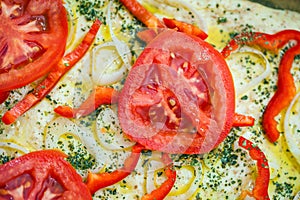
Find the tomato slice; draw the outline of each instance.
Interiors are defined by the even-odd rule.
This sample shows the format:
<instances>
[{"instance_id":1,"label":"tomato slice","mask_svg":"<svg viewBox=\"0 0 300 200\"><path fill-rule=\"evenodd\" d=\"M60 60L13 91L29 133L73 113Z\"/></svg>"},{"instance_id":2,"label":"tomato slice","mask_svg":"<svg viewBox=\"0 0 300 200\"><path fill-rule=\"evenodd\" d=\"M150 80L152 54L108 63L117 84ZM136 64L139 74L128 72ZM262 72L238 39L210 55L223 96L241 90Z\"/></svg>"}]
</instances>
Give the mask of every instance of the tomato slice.
<instances>
[{"instance_id":1,"label":"tomato slice","mask_svg":"<svg viewBox=\"0 0 300 200\"><path fill-rule=\"evenodd\" d=\"M4 92L0 92L0 104L2 104L9 96L10 92L8 91Z\"/></svg>"},{"instance_id":2,"label":"tomato slice","mask_svg":"<svg viewBox=\"0 0 300 200\"><path fill-rule=\"evenodd\" d=\"M24 86L45 75L56 64L57 64L64 54L68 31L67 14L61 0L21 0L17 1L5 0L0 1L0 92L7 91Z\"/></svg>"},{"instance_id":3,"label":"tomato slice","mask_svg":"<svg viewBox=\"0 0 300 200\"><path fill-rule=\"evenodd\" d=\"M161 151L169 153L179 153L196 154L209 152L225 139L233 124L235 105L235 101L233 80L231 74L227 65L221 54L210 45L199 38L171 30L166 30L158 35L143 51L130 71L119 97L119 118L121 126L125 134L131 139L143 145L148 149Z\"/></svg>"},{"instance_id":4,"label":"tomato slice","mask_svg":"<svg viewBox=\"0 0 300 200\"><path fill-rule=\"evenodd\" d=\"M86 185L82 181L81 177L71 165L65 159L66 155L59 151L55 150L41 150L24 155L0 166L0 199L67 199L77 199L84 200L93 199Z\"/></svg>"}]
</instances>

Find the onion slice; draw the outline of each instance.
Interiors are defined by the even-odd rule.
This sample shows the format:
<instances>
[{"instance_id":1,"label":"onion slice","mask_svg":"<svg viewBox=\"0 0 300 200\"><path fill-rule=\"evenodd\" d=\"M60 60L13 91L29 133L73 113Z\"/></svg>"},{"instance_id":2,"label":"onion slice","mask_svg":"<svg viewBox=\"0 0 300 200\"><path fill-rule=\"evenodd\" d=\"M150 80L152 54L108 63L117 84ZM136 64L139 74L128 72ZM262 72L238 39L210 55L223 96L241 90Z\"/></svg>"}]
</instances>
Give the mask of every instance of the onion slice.
<instances>
[{"instance_id":1,"label":"onion slice","mask_svg":"<svg viewBox=\"0 0 300 200\"><path fill-rule=\"evenodd\" d=\"M13 152L17 152L22 154L26 154L30 152L30 151L22 146L19 145L15 143L9 142L0 142L0 149L3 149L5 151L6 149L10 149L15 151Z\"/></svg>"},{"instance_id":2,"label":"onion slice","mask_svg":"<svg viewBox=\"0 0 300 200\"><path fill-rule=\"evenodd\" d=\"M109 29L109 33L112 40L111 42L107 42L101 45L97 46L93 48L92 57L93 62L92 69L92 77L95 84L100 85L107 85L115 83L121 80L125 75L127 70L131 68L131 51L126 43L118 39L113 30L111 10L111 1L107 8L107 24Z\"/></svg>"},{"instance_id":3,"label":"onion slice","mask_svg":"<svg viewBox=\"0 0 300 200\"><path fill-rule=\"evenodd\" d=\"M108 159L109 159L103 150L96 141L93 135L94 134L87 130L85 130L80 127L75 123L66 118L62 117L58 117L52 121L46 126L46 130L45 132L46 134L44 143L46 148L53 149L58 148L58 142L60 138L66 134L69 134L74 136L80 140L87 149L89 153L93 156L98 164L103 165L96 169L95 170L95 171L99 170L104 165L104 161Z\"/></svg>"},{"instance_id":4,"label":"onion slice","mask_svg":"<svg viewBox=\"0 0 300 200\"><path fill-rule=\"evenodd\" d=\"M202 176L202 165L193 166L189 164L189 160L181 159L173 164L176 171L177 176L175 184L169 194L165 198L166 200L170 199L189 199L193 197L193 195L197 190L199 186L199 182ZM148 161L146 167L145 165L146 171L146 189L147 193L151 192L158 187L165 181L165 177L163 176L164 168L167 166L157 157L158 152L153 152L152 158Z\"/></svg>"},{"instance_id":5,"label":"onion slice","mask_svg":"<svg viewBox=\"0 0 300 200\"><path fill-rule=\"evenodd\" d=\"M101 45L95 47L92 51L92 78L95 84L98 85L107 85L115 83L119 81L123 78L126 73L127 69L125 66L126 66L121 59L117 52L117 44L114 42L108 42Z\"/></svg>"},{"instance_id":6,"label":"onion slice","mask_svg":"<svg viewBox=\"0 0 300 200\"><path fill-rule=\"evenodd\" d=\"M195 8L190 4L185 1L181 0L167 0L170 4L171 5L178 7L179 6L186 8L188 11L192 12L192 13L195 18L195 24L205 32L206 32L207 34L208 30L207 24L206 24L204 19L203 18Z\"/></svg>"},{"instance_id":7,"label":"onion slice","mask_svg":"<svg viewBox=\"0 0 300 200\"><path fill-rule=\"evenodd\" d=\"M111 7L112 2L110 0L109 6L108 4L107 15L107 24L109 28L110 35L112 39L112 41L116 44L116 48L123 62L127 69L130 69L131 67L131 52L127 44L117 38L118 37L114 34L112 22Z\"/></svg>"},{"instance_id":8,"label":"onion slice","mask_svg":"<svg viewBox=\"0 0 300 200\"><path fill-rule=\"evenodd\" d=\"M290 104L286 112L284 120L284 134L290 151L293 155L299 164L300 164L300 134L299 129L300 131L300 126L299 122L300 116L299 112L300 108L300 91L294 98Z\"/></svg>"},{"instance_id":9,"label":"onion slice","mask_svg":"<svg viewBox=\"0 0 300 200\"><path fill-rule=\"evenodd\" d=\"M243 46L238 50L233 53L252 53L257 55L264 59L265 64L265 68L264 72L259 75L246 84L240 87L236 87L236 96L238 97L260 83L263 80L271 74L271 69L270 64L268 60L264 54L262 52L255 49L247 46Z\"/></svg>"},{"instance_id":10,"label":"onion slice","mask_svg":"<svg viewBox=\"0 0 300 200\"><path fill-rule=\"evenodd\" d=\"M174 186L168 195L171 197L167 197L166 200L171 199L182 199L189 199L193 197L193 195L197 190L199 186L199 182L201 182L202 176L202 164L201 166L199 161L199 165L191 165L187 162L184 162L186 161L182 159L178 162L174 163L174 167L175 167L177 174L177 178Z\"/></svg>"},{"instance_id":11,"label":"onion slice","mask_svg":"<svg viewBox=\"0 0 300 200\"><path fill-rule=\"evenodd\" d=\"M106 108L103 110L101 110L97 118L96 124L97 134L100 141L101 145L107 149L112 150L123 150L124 148L128 148L134 145L135 143L130 141L129 139L125 138L122 132L116 112L114 111L110 108Z\"/></svg>"}]
</instances>

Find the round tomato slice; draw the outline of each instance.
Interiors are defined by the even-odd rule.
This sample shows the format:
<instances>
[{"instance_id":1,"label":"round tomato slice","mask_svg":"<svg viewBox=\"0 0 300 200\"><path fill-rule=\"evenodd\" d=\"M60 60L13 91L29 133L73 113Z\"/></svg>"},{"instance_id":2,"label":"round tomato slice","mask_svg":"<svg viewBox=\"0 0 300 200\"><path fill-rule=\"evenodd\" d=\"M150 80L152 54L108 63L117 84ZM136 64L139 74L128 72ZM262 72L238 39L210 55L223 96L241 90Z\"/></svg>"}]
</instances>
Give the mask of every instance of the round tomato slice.
<instances>
[{"instance_id":1,"label":"round tomato slice","mask_svg":"<svg viewBox=\"0 0 300 200\"><path fill-rule=\"evenodd\" d=\"M82 182L82 178L75 170L65 159L66 155L59 151L55 150L42 150L26 154L0 166L0 199L67 199L73 199L86 200L93 199L86 185Z\"/></svg>"},{"instance_id":2,"label":"round tomato slice","mask_svg":"<svg viewBox=\"0 0 300 200\"><path fill-rule=\"evenodd\" d=\"M150 43L141 54L130 71L119 97L118 113L121 126L125 134L131 139L143 145L147 148L153 150L157 150L169 153L199 154L209 152L224 140L231 129L234 117L235 103L234 88L232 76L226 63L221 54L210 45L202 40L193 36L171 30L168 30L161 33Z\"/></svg>"},{"instance_id":3,"label":"round tomato slice","mask_svg":"<svg viewBox=\"0 0 300 200\"><path fill-rule=\"evenodd\" d=\"M57 64L64 54L68 31L67 14L61 0L2 0L0 3L0 92L7 91L18 88L30 83L43 76L56 64Z\"/></svg>"}]
</instances>

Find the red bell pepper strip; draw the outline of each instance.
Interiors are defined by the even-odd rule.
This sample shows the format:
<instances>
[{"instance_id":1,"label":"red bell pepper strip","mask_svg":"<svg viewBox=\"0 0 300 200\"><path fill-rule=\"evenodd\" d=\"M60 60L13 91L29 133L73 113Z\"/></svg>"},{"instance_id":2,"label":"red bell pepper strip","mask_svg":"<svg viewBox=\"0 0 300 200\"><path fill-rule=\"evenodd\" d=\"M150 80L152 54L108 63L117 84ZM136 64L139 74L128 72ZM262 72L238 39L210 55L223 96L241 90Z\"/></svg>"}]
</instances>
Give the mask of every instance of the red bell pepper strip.
<instances>
[{"instance_id":1,"label":"red bell pepper strip","mask_svg":"<svg viewBox=\"0 0 300 200\"><path fill-rule=\"evenodd\" d=\"M274 118L285 108L288 106L296 94L296 89L293 77L290 72L294 58L296 55L300 54L300 32L295 30L284 30L279 32L272 35L264 33L255 32L251 32L243 33L237 36L232 40L229 43L222 51L222 55L226 58L241 45L259 46L265 49L273 51L277 51L290 41L294 40L298 43L286 51L282 58L280 62L278 73L277 89L274 95L269 102L264 112L263 117L262 124L266 134L270 142L276 142L280 135L279 131L277 129L277 124L278 124Z\"/></svg>"},{"instance_id":2,"label":"red bell pepper strip","mask_svg":"<svg viewBox=\"0 0 300 200\"><path fill-rule=\"evenodd\" d=\"M73 118L78 117L85 116L95 111L95 109L104 104L109 104L116 103L118 98L118 92L112 88L108 87L99 86L95 88L95 89L87 99L81 104L79 108L72 108L68 106L59 106L53 110L60 115L67 118Z\"/></svg>"},{"instance_id":3,"label":"red bell pepper strip","mask_svg":"<svg viewBox=\"0 0 300 200\"><path fill-rule=\"evenodd\" d=\"M296 88L292 74L290 72L294 59L296 55L300 54L300 42L297 45L288 49L282 58L279 67L278 76L277 91L271 99L266 108L263 117L262 124L270 141L272 142L276 142L280 135L279 131L277 129L277 122L275 118L282 110L288 106L293 99L296 94Z\"/></svg>"},{"instance_id":4,"label":"red bell pepper strip","mask_svg":"<svg viewBox=\"0 0 300 200\"><path fill-rule=\"evenodd\" d=\"M268 162L263 152L254 144L252 142L241 136L238 142L240 147L241 147L249 151L249 154L252 159L257 161L257 163L258 175L256 179L254 188L253 188L252 192L249 192L255 199L260 200L266 200L270 199L268 193L268 189L270 177L270 174Z\"/></svg>"},{"instance_id":5,"label":"red bell pepper strip","mask_svg":"<svg viewBox=\"0 0 300 200\"><path fill-rule=\"evenodd\" d=\"M235 113L233 124L232 126L235 127L253 126L254 125L255 119L251 116L246 116L241 114Z\"/></svg>"},{"instance_id":6,"label":"red bell pepper strip","mask_svg":"<svg viewBox=\"0 0 300 200\"><path fill-rule=\"evenodd\" d=\"M143 196L142 199L143 200L162 200L166 197L173 187L176 180L176 170L173 169L172 161L168 155L169 154L163 154L162 159L164 163L168 165L165 169L165 173L167 177L167 179L166 181L162 183L160 187L154 190L150 193Z\"/></svg>"},{"instance_id":7,"label":"red bell pepper strip","mask_svg":"<svg viewBox=\"0 0 300 200\"><path fill-rule=\"evenodd\" d=\"M271 51L276 52L280 49L291 40L296 40L299 44L300 40L300 32L296 30L284 30L271 35L273 34L269 34L258 32L244 32L239 35L235 36L225 47L221 52L224 57L227 58L233 51L237 50L239 46L245 45L254 46L258 46Z\"/></svg>"},{"instance_id":8,"label":"red bell pepper strip","mask_svg":"<svg viewBox=\"0 0 300 200\"><path fill-rule=\"evenodd\" d=\"M132 147L132 152L130 156L126 159L123 167L112 172L105 172L96 174L94 173L89 172L88 175L86 184L92 194L93 194L98 190L105 187L112 185L122 180L132 173L131 172L135 169L135 168L138 162L140 156L140 152L145 148L143 146L137 143L136 145Z\"/></svg>"},{"instance_id":9,"label":"red bell pepper strip","mask_svg":"<svg viewBox=\"0 0 300 200\"><path fill-rule=\"evenodd\" d=\"M6 124L10 124L14 122L17 118L23 114L36 104L42 100L53 88L63 75L67 73L85 54L88 50L92 43L100 27L101 23L98 19L93 23L88 33L85 36L80 44L71 52L64 56L62 60L51 70L47 76L34 90L34 91L28 94L11 109L5 113L3 117L2 116L2 121Z\"/></svg>"},{"instance_id":10,"label":"red bell pepper strip","mask_svg":"<svg viewBox=\"0 0 300 200\"><path fill-rule=\"evenodd\" d=\"M197 27L191 24L186 23L181 21L178 21L174 19L163 18L163 20L165 24L168 28L175 29L177 29L179 32L183 32L190 35L193 35L200 38L200 39L205 40L208 36L204 31Z\"/></svg>"},{"instance_id":11,"label":"red bell pepper strip","mask_svg":"<svg viewBox=\"0 0 300 200\"><path fill-rule=\"evenodd\" d=\"M207 38L207 34L203 31L194 25L172 19L163 18L163 22L158 18L141 5L138 1L134 0L120 0L120 1L135 17L149 28L153 29L155 34L153 36L153 32L149 32L141 33L141 34L137 36L147 43L152 39L153 39L158 31L157 29L160 28L171 28L173 29L177 27L178 31L182 32L199 37L203 40Z\"/></svg>"},{"instance_id":12,"label":"red bell pepper strip","mask_svg":"<svg viewBox=\"0 0 300 200\"><path fill-rule=\"evenodd\" d=\"M160 19L159 19L154 15L146 9L138 2L135 0L120 0L120 1L135 17L149 28L154 28L152 29L157 30L157 28L164 28L165 26L161 21Z\"/></svg>"},{"instance_id":13,"label":"red bell pepper strip","mask_svg":"<svg viewBox=\"0 0 300 200\"><path fill-rule=\"evenodd\" d=\"M2 104L8 97L10 93L10 91L6 91L4 92L0 92L0 104Z\"/></svg>"}]
</instances>

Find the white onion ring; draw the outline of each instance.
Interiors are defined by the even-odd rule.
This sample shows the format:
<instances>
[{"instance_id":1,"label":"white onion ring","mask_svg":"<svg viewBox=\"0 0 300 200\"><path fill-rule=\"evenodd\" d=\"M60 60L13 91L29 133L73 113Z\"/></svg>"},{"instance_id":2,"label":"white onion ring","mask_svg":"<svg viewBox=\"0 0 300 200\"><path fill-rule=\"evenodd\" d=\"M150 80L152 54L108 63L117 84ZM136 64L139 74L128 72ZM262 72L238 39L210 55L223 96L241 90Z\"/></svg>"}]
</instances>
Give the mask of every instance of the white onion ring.
<instances>
[{"instance_id":1,"label":"white onion ring","mask_svg":"<svg viewBox=\"0 0 300 200\"><path fill-rule=\"evenodd\" d=\"M123 62L121 61L120 60L120 56L116 54L114 56L110 56L114 53L111 53L109 57L101 54L101 50L103 54L104 53L110 49L108 48L116 48L117 50L117 45L113 42L108 42L101 45L95 47L92 51L92 78L95 84L98 85L107 85L115 83L121 80L125 74L127 70L126 65L123 63L118 69L114 70L111 72L105 72L108 70L112 70L113 65L118 64L118 62ZM99 59L96 58L101 58Z\"/></svg>"},{"instance_id":2,"label":"white onion ring","mask_svg":"<svg viewBox=\"0 0 300 200\"><path fill-rule=\"evenodd\" d=\"M162 182L161 179L159 185L155 179L154 181L155 173L159 170L163 171L162 170L166 165L158 158L152 158L147 162L146 171L146 178L147 176L146 183L146 192L149 193L150 193L158 187L164 180ZM153 151L152 155L154 153Z\"/></svg>"},{"instance_id":3,"label":"white onion ring","mask_svg":"<svg viewBox=\"0 0 300 200\"><path fill-rule=\"evenodd\" d=\"M104 110L100 111L99 115L97 117L96 129L98 137L102 146L110 150L122 150L126 148L132 147L135 143L130 141L131 140L126 139L122 133L122 130L119 124L119 121L116 113L110 108L105 108ZM109 124L110 125L109 130L106 130L107 124Z\"/></svg>"},{"instance_id":4,"label":"white onion ring","mask_svg":"<svg viewBox=\"0 0 300 200\"><path fill-rule=\"evenodd\" d=\"M236 96L240 96L244 93L249 90L253 87L257 85L263 80L271 74L271 69L270 64L268 60L262 52L255 49L247 46L243 46L234 53L242 52L249 53L253 53L257 55L258 55L264 59L265 63L265 71L258 76L254 78L247 84L243 85L243 87L239 87L235 89L236 91Z\"/></svg>"},{"instance_id":5,"label":"white onion ring","mask_svg":"<svg viewBox=\"0 0 300 200\"><path fill-rule=\"evenodd\" d=\"M194 20L197 22L195 22L197 26L203 30L203 31L207 33L208 31L208 27L203 18L195 8L188 3L184 1L180 0L167 0L167 2L168 2L172 5L176 5L177 3L177 7L179 5L186 8L189 12L190 10L196 18L198 20Z\"/></svg>"},{"instance_id":6,"label":"white onion ring","mask_svg":"<svg viewBox=\"0 0 300 200\"><path fill-rule=\"evenodd\" d=\"M92 74L93 80L97 85L107 85L115 83L119 81L123 78L127 70L131 68L131 52L127 44L117 38L113 31L112 21L111 17L111 2L109 2L107 10L107 23L109 30L110 36L113 42L108 42L93 48L92 60L93 60ZM100 52L103 47L103 49L106 47L113 47L117 50L117 54L112 57L105 57L101 59L97 63L97 57L102 56ZM113 65L118 62L122 62L121 66L117 69L112 69ZM110 70L112 70L111 72L105 73ZM99 51L99 55L97 55Z\"/></svg>"},{"instance_id":7,"label":"white onion ring","mask_svg":"<svg viewBox=\"0 0 300 200\"><path fill-rule=\"evenodd\" d=\"M181 178L176 180L175 184L175 188L172 189L169 194L169 197L166 198L166 200L170 199L170 200L175 198L176 199L190 199L197 190L199 186L199 183L202 178L202 167L201 165L197 166L193 166L188 163L183 163L186 161L181 159L180 162L184 162L182 163L174 163L175 168L177 172L177 176ZM188 180L186 184L182 183L179 186L179 180Z\"/></svg>"},{"instance_id":8,"label":"white onion ring","mask_svg":"<svg viewBox=\"0 0 300 200\"><path fill-rule=\"evenodd\" d=\"M111 10L111 5L112 3L111 0L108 6L107 15L107 24L109 28L110 35L112 39L112 41L116 44L116 48L124 64L127 69L130 69L131 67L130 62L131 64L131 57L130 52L131 52L127 44L123 42L118 39L114 33L112 27Z\"/></svg>"},{"instance_id":9,"label":"white onion ring","mask_svg":"<svg viewBox=\"0 0 300 200\"><path fill-rule=\"evenodd\" d=\"M291 113L294 106L297 106L298 109L294 109L298 112L298 116L300 117L299 113L300 107L300 91L294 98L290 104L286 112L284 120L284 134L290 151L293 155L299 164L300 164L300 133L295 130L293 134L291 130L293 128L291 123L290 122ZM295 128L296 130L297 125L299 129L299 127L299 120L295 123L298 123L298 124L294 124Z\"/></svg>"},{"instance_id":10,"label":"white onion ring","mask_svg":"<svg viewBox=\"0 0 300 200\"><path fill-rule=\"evenodd\" d=\"M166 200L177 199L187 199L191 198L198 188L202 175L202 170L201 165L197 166L191 166L187 160L181 160L175 163L174 162L174 167L177 173L177 178L174 186L171 190L169 194L165 198ZM146 189L147 193L149 193L161 185L164 181L166 177L158 177L157 172L163 172L163 169L167 166L155 155L153 155L147 164L146 168L146 178L147 176L146 185ZM184 182L180 182L181 179ZM153 154L156 154L154 151Z\"/></svg>"},{"instance_id":11,"label":"white onion ring","mask_svg":"<svg viewBox=\"0 0 300 200\"><path fill-rule=\"evenodd\" d=\"M90 131L86 130L84 130L76 124L68 119L67 119L63 117L58 117L49 123L46 127L45 146L47 148L54 149L58 147L57 143L59 140L59 138L65 134L70 134L80 139L80 140L95 159L98 164L103 165L98 167L100 168L95 169L95 171L99 170L103 166L106 159L109 159L105 153L102 148L100 148L93 135Z\"/></svg>"},{"instance_id":12,"label":"white onion ring","mask_svg":"<svg viewBox=\"0 0 300 200\"><path fill-rule=\"evenodd\" d=\"M78 17L76 12L74 6L73 7L69 4L65 4L65 6L68 12L67 12L69 20L69 33L75 33L79 31L77 31L78 25ZM76 34L68 34L66 49L68 51L73 48L70 47L73 47L75 42L76 36Z\"/></svg>"},{"instance_id":13,"label":"white onion ring","mask_svg":"<svg viewBox=\"0 0 300 200\"><path fill-rule=\"evenodd\" d=\"M300 200L300 191L298 191L298 192L295 196L293 200Z\"/></svg>"},{"instance_id":14,"label":"white onion ring","mask_svg":"<svg viewBox=\"0 0 300 200\"><path fill-rule=\"evenodd\" d=\"M9 142L0 142L0 148L5 150L5 148L8 148L17 150L17 151L22 153L25 154L29 153L30 151L22 146L19 145L15 143Z\"/></svg>"}]
</instances>

